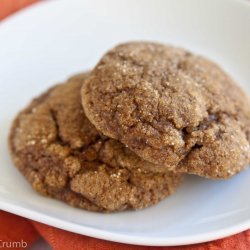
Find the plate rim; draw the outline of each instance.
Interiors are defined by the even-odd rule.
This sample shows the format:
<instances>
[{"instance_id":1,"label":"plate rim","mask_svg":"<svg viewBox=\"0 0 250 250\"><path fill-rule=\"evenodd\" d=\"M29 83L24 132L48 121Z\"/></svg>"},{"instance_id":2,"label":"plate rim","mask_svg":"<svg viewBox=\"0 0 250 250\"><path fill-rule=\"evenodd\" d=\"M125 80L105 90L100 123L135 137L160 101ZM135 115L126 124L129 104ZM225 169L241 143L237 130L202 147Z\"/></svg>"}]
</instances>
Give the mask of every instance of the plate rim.
<instances>
[{"instance_id":1,"label":"plate rim","mask_svg":"<svg viewBox=\"0 0 250 250\"><path fill-rule=\"evenodd\" d=\"M114 232L109 232L105 230L95 228L82 225L78 225L71 222L50 216L44 213L38 212L28 208L17 205L11 202L7 202L3 200L0 195L0 208L3 210L26 218L32 220L67 231L87 236L104 240L127 244L141 245L152 246L181 246L193 244L203 243L211 241L216 240L236 234L244 231L250 229L250 219L244 222L236 224L227 229L221 229L216 231L205 233L198 234L191 236L179 237L175 237L167 238L169 237L150 238L143 236L136 236L121 234Z\"/></svg>"}]
</instances>

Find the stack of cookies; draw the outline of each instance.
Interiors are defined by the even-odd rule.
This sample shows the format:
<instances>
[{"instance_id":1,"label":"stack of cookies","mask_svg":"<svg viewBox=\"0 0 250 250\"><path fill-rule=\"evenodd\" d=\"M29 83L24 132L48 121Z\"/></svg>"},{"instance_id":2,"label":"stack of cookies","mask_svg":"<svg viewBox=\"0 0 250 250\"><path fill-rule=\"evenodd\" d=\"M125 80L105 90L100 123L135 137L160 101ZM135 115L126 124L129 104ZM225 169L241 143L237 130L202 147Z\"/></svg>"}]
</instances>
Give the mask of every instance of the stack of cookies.
<instances>
[{"instance_id":1,"label":"stack of cookies","mask_svg":"<svg viewBox=\"0 0 250 250\"><path fill-rule=\"evenodd\" d=\"M130 209L141 209L157 203L173 193L178 185L182 182L183 174L193 174L212 179L226 179L245 169L250 160L250 110L247 98L244 93L219 66L208 60L182 49L156 43L140 42L132 42L118 46L106 53L92 71L73 76L64 83L54 86L30 103L15 119L11 129L9 141L12 158L16 166L32 185L35 190L44 195L59 199L74 206L93 211L109 212Z\"/></svg>"}]
</instances>

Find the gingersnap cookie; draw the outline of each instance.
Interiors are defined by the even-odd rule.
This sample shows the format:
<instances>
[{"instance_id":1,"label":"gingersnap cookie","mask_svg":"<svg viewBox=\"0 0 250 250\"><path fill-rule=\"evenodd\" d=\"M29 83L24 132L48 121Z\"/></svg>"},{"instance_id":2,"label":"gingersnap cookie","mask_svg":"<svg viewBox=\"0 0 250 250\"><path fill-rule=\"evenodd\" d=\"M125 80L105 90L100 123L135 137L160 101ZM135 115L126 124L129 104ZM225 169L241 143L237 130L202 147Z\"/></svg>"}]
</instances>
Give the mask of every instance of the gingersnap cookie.
<instances>
[{"instance_id":1,"label":"gingersnap cookie","mask_svg":"<svg viewBox=\"0 0 250 250\"><path fill-rule=\"evenodd\" d=\"M144 208L157 203L172 193L181 181L181 175L172 172L156 173L151 172L152 164L143 160L119 142L101 135L88 120L85 115L81 104L80 89L87 74L82 74L69 79L67 83L55 86L39 97L33 100L31 104L17 116L12 127L9 142L13 160L16 166L32 185L35 190L41 194L62 200L74 206L89 210L109 212L119 210Z\"/></svg>"},{"instance_id":2,"label":"gingersnap cookie","mask_svg":"<svg viewBox=\"0 0 250 250\"><path fill-rule=\"evenodd\" d=\"M105 135L120 141L145 160L160 165L164 165L166 169L189 173L211 178L227 178L234 175L246 167L250 159L249 137L250 111L247 98L243 92L225 72L216 64L200 56L194 55L183 49L162 45L157 43L133 42L120 45L106 53L91 73L82 89L82 101L86 115L94 126Z\"/></svg>"}]
</instances>

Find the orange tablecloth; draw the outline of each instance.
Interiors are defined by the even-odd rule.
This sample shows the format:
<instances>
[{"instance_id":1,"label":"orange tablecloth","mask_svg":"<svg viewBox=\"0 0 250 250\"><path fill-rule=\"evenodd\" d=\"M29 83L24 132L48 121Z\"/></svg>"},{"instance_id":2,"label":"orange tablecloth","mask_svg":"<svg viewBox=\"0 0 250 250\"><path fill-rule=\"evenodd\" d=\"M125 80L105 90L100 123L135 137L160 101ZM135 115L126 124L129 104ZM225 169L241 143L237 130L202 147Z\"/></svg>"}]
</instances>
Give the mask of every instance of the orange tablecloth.
<instances>
[{"instance_id":1,"label":"orange tablecloth","mask_svg":"<svg viewBox=\"0 0 250 250\"><path fill-rule=\"evenodd\" d=\"M24 240L27 244L29 248L39 237L43 237L55 250L65 250L74 249L89 250L93 249L100 250L136 250L134 249L142 250L146 249L177 250L183 249L184 250L250 250L250 230L244 232L233 236L212 242L194 245L174 247L157 247L137 246L122 244L96 239L89 237L76 234L62 230L36 222L35 222L0 210L0 249L18 249L16 248L3 248L1 245L4 242L12 242ZM37 2L37 0L0 0L0 20L28 5Z\"/></svg>"}]
</instances>

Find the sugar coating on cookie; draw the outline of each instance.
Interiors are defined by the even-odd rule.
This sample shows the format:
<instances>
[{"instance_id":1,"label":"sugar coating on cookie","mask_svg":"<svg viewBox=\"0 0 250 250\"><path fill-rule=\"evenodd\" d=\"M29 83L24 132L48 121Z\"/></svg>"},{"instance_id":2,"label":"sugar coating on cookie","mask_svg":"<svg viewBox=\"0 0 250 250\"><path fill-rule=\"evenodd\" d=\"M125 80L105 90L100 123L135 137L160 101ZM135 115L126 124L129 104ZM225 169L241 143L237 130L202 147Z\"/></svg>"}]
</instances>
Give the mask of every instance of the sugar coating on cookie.
<instances>
[{"instance_id":1,"label":"sugar coating on cookie","mask_svg":"<svg viewBox=\"0 0 250 250\"><path fill-rule=\"evenodd\" d=\"M159 165L164 165L166 169L189 173L211 178L227 178L237 173L246 167L250 160L249 135L250 113L248 100L244 93L234 82L219 66L203 57L194 55L183 49L162 45L157 43L133 42L117 46L105 54L91 73L82 89L82 102L86 115L100 132L123 143L141 157L146 160Z\"/></svg>"},{"instance_id":2,"label":"sugar coating on cookie","mask_svg":"<svg viewBox=\"0 0 250 250\"><path fill-rule=\"evenodd\" d=\"M88 120L85 115L81 103L80 90L87 74L81 74L67 80L67 83L55 86L39 97L33 100L31 104L17 116L12 127L9 142L14 163L32 185L35 190L44 195L53 197L64 201L70 204L87 210L108 212L129 209L140 209L157 203L172 193L181 181L182 175L170 172L158 173L150 171L154 165L143 160L119 142L101 135Z\"/></svg>"}]
</instances>

